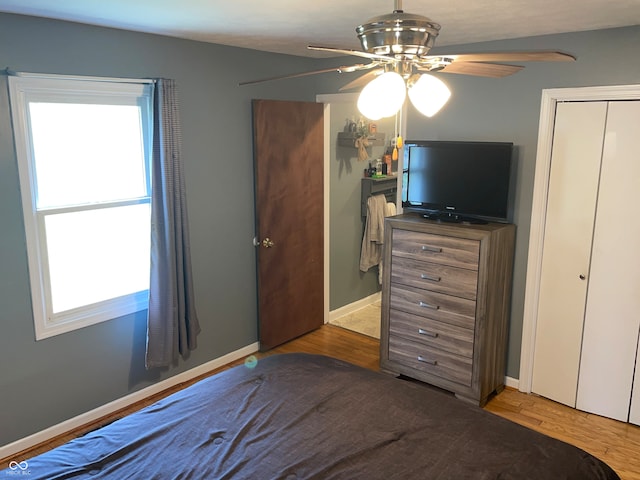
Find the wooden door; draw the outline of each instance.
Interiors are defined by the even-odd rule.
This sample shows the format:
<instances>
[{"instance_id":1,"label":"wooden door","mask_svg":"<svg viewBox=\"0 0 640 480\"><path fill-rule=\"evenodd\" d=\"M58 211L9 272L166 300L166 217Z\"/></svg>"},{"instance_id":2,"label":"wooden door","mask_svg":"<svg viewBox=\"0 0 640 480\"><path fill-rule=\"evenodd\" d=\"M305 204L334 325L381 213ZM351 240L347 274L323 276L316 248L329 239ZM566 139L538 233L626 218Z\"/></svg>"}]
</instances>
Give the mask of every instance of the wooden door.
<instances>
[{"instance_id":1,"label":"wooden door","mask_svg":"<svg viewBox=\"0 0 640 480\"><path fill-rule=\"evenodd\" d=\"M620 101L609 103L602 160L588 288L576 406L578 409L626 422L629 417L629 408L635 367L636 362L640 316L640 222L629 215L640 203L640 136L637 129L640 124L640 101Z\"/></svg>"},{"instance_id":2,"label":"wooden door","mask_svg":"<svg viewBox=\"0 0 640 480\"><path fill-rule=\"evenodd\" d=\"M590 255L607 103L603 102L558 104L556 113L542 262L532 383L533 392L575 408L578 377Z\"/></svg>"},{"instance_id":3,"label":"wooden door","mask_svg":"<svg viewBox=\"0 0 640 480\"><path fill-rule=\"evenodd\" d=\"M257 257L259 337L261 350L267 350L322 326L324 320L323 221L323 150L324 140L323 103L262 100L253 100L254 150L256 194L256 211Z\"/></svg>"}]
</instances>

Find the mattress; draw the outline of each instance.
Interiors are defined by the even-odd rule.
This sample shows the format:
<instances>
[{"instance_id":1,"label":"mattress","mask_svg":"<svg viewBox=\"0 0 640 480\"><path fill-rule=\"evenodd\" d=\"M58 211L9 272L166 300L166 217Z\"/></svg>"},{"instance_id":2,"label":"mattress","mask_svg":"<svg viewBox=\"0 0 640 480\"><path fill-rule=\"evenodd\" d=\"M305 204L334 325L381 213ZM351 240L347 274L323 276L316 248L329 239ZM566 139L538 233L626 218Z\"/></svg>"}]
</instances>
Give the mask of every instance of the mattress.
<instances>
[{"instance_id":1,"label":"mattress","mask_svg":"<svg viewBox=\"0 0 640 480\"><path fill-rule=\"evenodd\" d=\"M29 479L246 479L404 479L533 479L619 479L611 468L585 451L516 424L420 383L403 380L324 356L304 354L282 354L268 357L209 377L150 406L23 463ZM19 473L14 469L0 472L0 479Z\"/></svg>"}]
</instances>

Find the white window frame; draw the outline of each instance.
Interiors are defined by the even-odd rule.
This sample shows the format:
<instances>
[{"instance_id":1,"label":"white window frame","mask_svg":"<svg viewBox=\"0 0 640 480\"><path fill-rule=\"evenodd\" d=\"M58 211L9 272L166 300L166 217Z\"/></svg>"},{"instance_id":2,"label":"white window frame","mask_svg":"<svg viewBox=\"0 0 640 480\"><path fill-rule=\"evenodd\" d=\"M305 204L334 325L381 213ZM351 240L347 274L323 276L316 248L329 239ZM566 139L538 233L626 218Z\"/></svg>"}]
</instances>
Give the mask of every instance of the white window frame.
<instances>
[{"instance_id":1,"label":"white window frame","mask_svg":"<svg viewBox=\"0 0 640 480\"><path fill-rule=\"evenodd\" d=\"M152 110L153 81L135 80L31 74L20 74L8 77L11 110L21 190L35 332L36 341L146 309L148 305L148 290L138 292L54 314L51 299L44 221L44 215L56 213L59 209L48 209L45 214L37 210L37 187L35 181L35 170L28 111L30 101L96 103L116 105L135 105L141 108L147 175L147 190L148 196L89 207L94 209L146 203L150 204L151 186ZM64 207L65 212L87 210L86 204L71 208Z\"/></svg>"}]
</instances>

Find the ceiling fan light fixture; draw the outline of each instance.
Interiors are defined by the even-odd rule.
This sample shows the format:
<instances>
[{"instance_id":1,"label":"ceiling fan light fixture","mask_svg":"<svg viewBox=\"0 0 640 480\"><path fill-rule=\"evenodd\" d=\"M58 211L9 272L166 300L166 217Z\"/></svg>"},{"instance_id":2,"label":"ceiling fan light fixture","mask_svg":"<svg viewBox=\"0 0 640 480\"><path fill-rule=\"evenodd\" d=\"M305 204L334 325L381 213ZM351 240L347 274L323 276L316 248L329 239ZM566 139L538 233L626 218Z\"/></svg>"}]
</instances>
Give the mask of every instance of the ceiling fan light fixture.
<instances>
[{"instance_id":1,"label":"ceiling fan light fixture","mask_svg":"<svg viewBox=\"0 0 640 480\"><path fill-rule=\"evenodd\" d=\"M377 120L394 115L398 112L405 100L406 96L406 88L404 80L400 74L390 71L380 75L366 85L359 96L357 103L358 109L362 115L371 120Z\"/></svg>"},{"instance_id":2,"label":"ceiling fan light fixture","mask_svg":"<svg viewBox=\"0 0 640 480\"><path fill-rule=\"evenodd\" d=\"M401 10L397 10L390 14L377 16L355 29L364 51L383 55L388 54L391 44L395 46L393 54L405 54L405 48L416 50L418 55L426 55L433 45L441 27L435 22L424 16L406 13Z\"/></svg>"},{"instance_id":3,"label":"ceiling fan light fixture","mask_svg":"<svg viewBox=\"0 0 640 480\"><path fill-rule=\"evenodd\" d=\"M308 45L308 49L345 55L368 58L369 63L304 72L239 83L244 85L285 78L294 78L334 71L341 73L375 69L380 72L392 69L408 80L405 90L413 85L411 79L413 72L431 72L445 69L446 73L498 78L514 74L524 67L516 65L509 65L503 62L536 61L576 61L573 55L555 51L505 52L458 54L451 54L446 57L428 55L442 26L425 16L406 13L402 10L402 0L395 0L395 7L392 14L375 16L355 29L363 50L315 46ZM353 89L362 86L371 78L370 74L377 71L373 70L346 85L340 91ZM419 85L413 95L416 99L414 103L422 104L418 98Z\"/></svg>"},{"instance_id":4,"label":"ceiling fan light fixture","mask_svg":"<svg viewBox=\"0 0 640 480\"><path fill-rule=\"evenodd\" d=\"M446 84L434 76L427 74L423 74L414 82L409 82L408 95L412 104L419 112L428 117L435 115L448 101L451 95L450 91Z\"/></svg>"}]
</instances>

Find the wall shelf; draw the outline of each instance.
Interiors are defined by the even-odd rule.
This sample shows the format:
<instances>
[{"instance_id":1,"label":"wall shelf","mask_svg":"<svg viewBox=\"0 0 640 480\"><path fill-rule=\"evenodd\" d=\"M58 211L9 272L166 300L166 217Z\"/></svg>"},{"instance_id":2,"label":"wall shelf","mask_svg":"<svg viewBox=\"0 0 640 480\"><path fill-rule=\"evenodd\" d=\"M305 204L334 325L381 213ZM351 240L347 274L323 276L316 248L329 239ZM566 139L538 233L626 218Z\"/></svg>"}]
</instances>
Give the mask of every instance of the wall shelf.
<instances>
[{"instance_id":1,"label":"wall shelf","mask_svg":"<svg viewBox=\"0 0 640 480\"><path fill-rule=\"evenodd\" d=\"M364 219L367 215L367 203L370 196L382 194L386 197L388 202L396 203L398 177L394 175L390 175L377 178L375 177L365 177L361 179L361 214Z\"/></svg>"},{"instance_id":2,"label":"wall shelf","mask_svg":"<svg viewBox=\"0 0 640 480\"><path fill-rule=\"evenodd\" d=\"M337 143L338 146L356 148L355 142L358 137L356 133L352 132L338 132L338 136ZM377 134L373 134L368 137L370 145L369 146L385 146L385 134L380 132L375 133Z\"/></svg>"}]
</instances>

